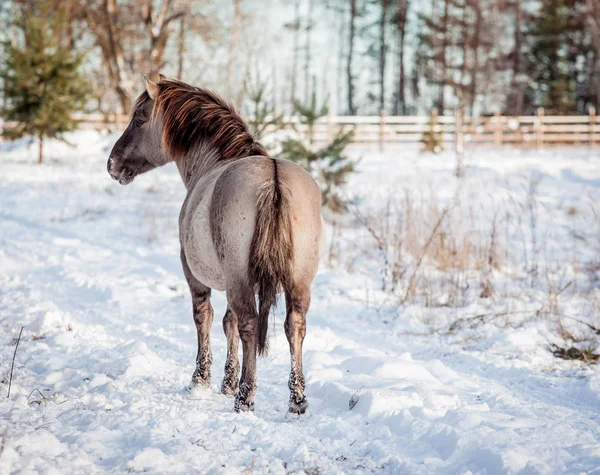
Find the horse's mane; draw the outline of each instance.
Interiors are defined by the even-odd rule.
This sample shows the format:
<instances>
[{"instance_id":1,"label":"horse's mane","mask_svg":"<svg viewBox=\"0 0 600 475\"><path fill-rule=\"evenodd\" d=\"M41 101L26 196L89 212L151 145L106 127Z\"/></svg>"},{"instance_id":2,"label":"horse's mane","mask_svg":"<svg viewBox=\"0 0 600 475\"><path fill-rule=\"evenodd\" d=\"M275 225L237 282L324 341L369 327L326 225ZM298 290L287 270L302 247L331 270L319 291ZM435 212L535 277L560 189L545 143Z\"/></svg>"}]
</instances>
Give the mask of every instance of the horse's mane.
<instances>
[{"instance_id":1,"label":"horse's mane","mask_svg":"<svg viewBox=\"0 0 600 475\"><path fill-rule=\"evenodd\" d=\"M160 112L163 122L162 143L174 157L183 157L190 151L208 143L212 144L222 160L258 155L267 156L267 152L249 131L247 125L236 111L234 107L214 92L192 86L180 81L164 79L158 83L159 91L153 107L152 115L154 119ZM134 110L141 106L149 97L145 91L137 101Z\"/></svg>"}]
</instances>

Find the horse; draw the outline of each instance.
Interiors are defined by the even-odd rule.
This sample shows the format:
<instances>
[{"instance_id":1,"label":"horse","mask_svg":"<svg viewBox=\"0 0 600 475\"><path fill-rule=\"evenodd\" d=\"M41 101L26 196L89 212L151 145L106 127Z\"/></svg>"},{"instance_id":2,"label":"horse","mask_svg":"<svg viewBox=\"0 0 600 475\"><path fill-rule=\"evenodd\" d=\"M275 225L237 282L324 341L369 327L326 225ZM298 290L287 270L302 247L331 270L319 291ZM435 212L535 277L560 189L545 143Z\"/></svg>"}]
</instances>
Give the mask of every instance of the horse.
<instances>
[{"instance_id":1,"label":"horse","mask_svg":"<svg viewBox=\"0 0 600 475\"><path fill-rule=\"evenodd\" d=\"M268 348L269 315L279 293L284 293L286 312L284 328L289 345L291 358L289 412L303 414L308 407L302 364L302 347L306 332L306 314L310 305L311 287L325 243L324 236L320 189L309 173L291 161L272 158L250 132L247 125L233 106L211 91L161 76L157 83L144 76L145 90L135 102L129 124L112 149L107 164L108 174L122 185L130 184L136 176L174 161L187 192L179 217L180 256L184 274L190 290L198 343L195 369L192 376L192 386L210 387L212 358L210 336L214 312L210 302L211 290L226 291L227 307L223 320L223 327L227 340L227 354L221 393L235 397L234 410L239 411L254 411L254 399L257 387L256 368L257 355L266 355ZM243 359L239 381L238 344L242 339Z\"/></svg>"}]
</instances>

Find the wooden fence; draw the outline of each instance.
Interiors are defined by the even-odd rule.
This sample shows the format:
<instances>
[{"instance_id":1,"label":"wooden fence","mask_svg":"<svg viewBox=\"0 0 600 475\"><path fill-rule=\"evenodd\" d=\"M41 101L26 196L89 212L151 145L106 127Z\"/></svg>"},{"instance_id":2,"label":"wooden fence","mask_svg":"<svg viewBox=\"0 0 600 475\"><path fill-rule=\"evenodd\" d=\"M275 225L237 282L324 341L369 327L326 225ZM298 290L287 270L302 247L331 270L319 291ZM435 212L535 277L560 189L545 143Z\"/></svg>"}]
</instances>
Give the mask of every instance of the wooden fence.
<instances>
[{"instance_id":1,"label":"wooden fence","mask_svg":"<svg viewBox=\"0 0 600 475\"><path fill-rule=\"evenodd\" d=\"M428 116L386 116L384 112L377 116L335 116L331 114L322 118L314 125L312 133L315 145L323 144L331 140L339 130L354 130L353 142L355 146L386 148L400 147L404 148L421 147L421 140L424 131L433 129L441 139L444 148L452 148L466 146L496 146L509 145L523 147L541 147L557 145L586 145L593 146L600 141L600 121L597 121L595 108L590 108L589 114L580 116L550 116L545 114L543 109L539 109L537 115L513 117L498 114L488 117L464 117L457 112L452 116L438 116L435 110ZM127 116L105 116L98 114L79 115L81 129L98 129L121 130L125 128L129 120ZM308 133L306 125L299 123L297 118L291 117L284 121L289 129L304 135Z\"/></svg>"}]
</instances>

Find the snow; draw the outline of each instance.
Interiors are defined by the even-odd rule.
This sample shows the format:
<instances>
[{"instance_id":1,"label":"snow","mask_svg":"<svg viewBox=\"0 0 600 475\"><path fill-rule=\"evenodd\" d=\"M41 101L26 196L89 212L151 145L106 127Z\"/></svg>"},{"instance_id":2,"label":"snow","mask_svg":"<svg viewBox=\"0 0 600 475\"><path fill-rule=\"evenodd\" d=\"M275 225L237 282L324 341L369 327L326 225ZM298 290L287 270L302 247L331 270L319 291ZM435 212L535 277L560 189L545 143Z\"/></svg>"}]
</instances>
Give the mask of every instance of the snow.
<instances>
[{"instance_id":1,"label":"snow","mask_svg":"<svg viewBox=\"0 0 600 475\"><path fill-rule=\"evenodd\" d=\"M460 306L427 306L419 295L403 303L381 287L377 253L366 250L369 234L352 225L341 231L337 261L323 263L314 284L303 357L310 411L302 417L287 414L289 358L281 307L276 311L270 332L270 354L259 361L256 409L252 414L235 414L232 399L218 394L227 350L219 316L225 313L225 295L214 292L212 388L185 391L194 368L196 341L189 294L180 267L176 218L185 193L173 166L139 177L129 187L120 187L106 174L105 161L115 137L80 131L69 138L76 148L50 141L45 166L35 165L35 147L1 145L0 172L0 378L0 473L92 473L138 471L158 473L522 473L592 472L600 470L600 376L596 366L554 358L547 345L558 341L551 322L534 316L547 293L546 284L530 289L517 268L497 276L507 290L500 298L480 299L468 289ZM510 200L523 204L531 177L541 177L537 191L540 213L537 228L541 270L576 254L579 261L598 259L597 248L582 245L574 251L571 231L577 230L591 242L599 228L584 211L600 201L600 151L581 149L542 151L490 150L468 151L467 173L460 186L461 203L475 203L478 217L495 208L508 209ZM349 185L362 210L376 209L385 197L411 190L418 196L433 196L442 205L456 200L457 190L452 154L430 156L401 151L353 153L362 159ZM589 322L599 319L586 295L597 296L598 284L564 270L585 291L565 296L563 311ZM509 310L515 314L474 327L462 326L454 332L439 331L461 318ZM515 228L510 228L507 265L525 249ZM24 329L16 357L10 400L6 398L10 365L21 325ZM580 209L575 219L549 210ZM432 280L441 274L427 263Z\"/></svg>"}]
</instances>

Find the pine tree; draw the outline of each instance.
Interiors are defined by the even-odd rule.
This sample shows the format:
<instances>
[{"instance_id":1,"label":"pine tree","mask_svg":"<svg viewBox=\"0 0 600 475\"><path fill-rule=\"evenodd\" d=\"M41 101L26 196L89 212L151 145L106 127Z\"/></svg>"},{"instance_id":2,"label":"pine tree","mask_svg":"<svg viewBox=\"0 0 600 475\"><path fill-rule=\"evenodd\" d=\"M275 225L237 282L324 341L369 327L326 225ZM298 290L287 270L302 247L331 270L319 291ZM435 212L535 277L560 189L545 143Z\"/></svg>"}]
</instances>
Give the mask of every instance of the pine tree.
<instances>
[{"instance_id":1,"label":"pine tree","mask_svg":"<svg viewBox=\"0 0 600 475\"><path fill-rule=\"evenodd\" d=\"M272 101L267 100L267 96L273 96L273 94L269 94L269 84L258 75L253 79L244 80L244 90L250 103L246 108L248 115L247 122L251 131L257 139L262 140L264 133L268 130L279 130L284 128L283 114L278 114Z\"/></svg>"},{"instance_id":2,"label":"pine tree","mask_svg":"<svg viewBox=\"0 0 600 475\"><path fill-rule=\"evenodd\" d=\"M295 112L299 117L301 123L307 125L306 141L294 138L288 138L282 142L279 156L297 163L306 169L315 179L321 188L323 205L335 213L341 213L345 211L348 203L340 194L340 190L346 183L350 174L355 170L355 162L351 160L345 155L344 150L353 138L353 131L339 131L330 143L320 149L314 149L313 145L314 139L314 127L317 121L328 113L328 108L324 105L318 106L316 99L316 95L313 90L310 104L303 104L298 101L294 103Z\"/></svg>"},{"instance_id":3,"label":"pine tree","mask_svg":"<svg viewBox=\"0 0 600 475\"><path fill-rule=\"evenodd\" d=\"M584 30L577 15L578 5L582 1L572 0L544 0L531 28L533 42L530 54L531 62L534 66L534 94L538 105L543 107L550 113L562 114L575 112L577 96L577 71L578 55L572 53L578 49L574 47L573 36Z\"/></svg>"},{"instance_id":4,"label":"pine tree","mask_svg":"<svg viewBox=\"0 0 600 475\"><path fill-rule=\"evenodd\" d=\"M45 137L62 139L64 133L76 129L77 123L72 117L72 112L80 110L84 107L89 89L79 70L82 57L73 53L66 45L64 39L67 23L66 15L57 2L38 0L25 5L16 20L16 25L23 38L23 42L6 43L4 57L0 70L3 87L4 105L0 110L0 114L10 125L4 128L4 136L12 140L28 135L37 137L39 141L39 164L43 159L43 141Z\"/></svg>"},{"instance_id":5,"label":"pine tree","mask_svg":"<svg viewBox=\"0 0 600 475\"><path fill-rule=\"evenodd\" d=\"M423 150L427 152L440 153L443 149L442 131L437 119L438 115L438 111L434 109L431 114L427 126L422 133L421 142L423 145Z\"/></svg>"}]
</instances>

